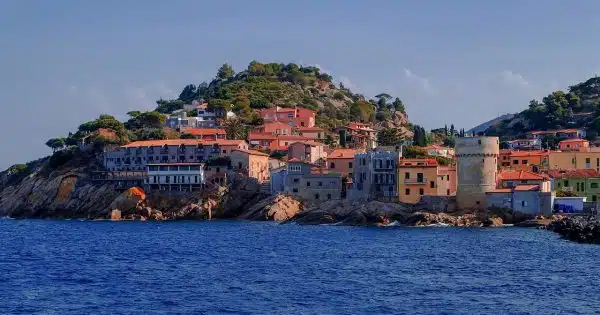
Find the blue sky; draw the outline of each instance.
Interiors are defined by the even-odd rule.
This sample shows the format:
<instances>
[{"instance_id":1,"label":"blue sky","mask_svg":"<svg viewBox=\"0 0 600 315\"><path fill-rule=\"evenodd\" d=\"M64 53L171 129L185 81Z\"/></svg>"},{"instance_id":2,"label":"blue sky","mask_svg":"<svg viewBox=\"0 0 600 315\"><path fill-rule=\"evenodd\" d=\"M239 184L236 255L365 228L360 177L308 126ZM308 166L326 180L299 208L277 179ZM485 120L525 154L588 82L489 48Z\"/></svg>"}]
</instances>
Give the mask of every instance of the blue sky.
<instances>
[{"instance_id":1,"label":"blue sky","mask_svg":"<svg viewBox=\"0 0 600 315\"><path fill-rule=\"evenodd\" d=\"M82 123L106 112L122 118L127 111L135 109L153 109L155 99L176 97L185 84L210 80L223 62L231 63L235 69L244 69L251 60L317 65L354 90L369 96L384 92L400 97L406 104L410 120L429 129L453 123L459 128L469 128L500 114L522 110L531 98L540 98L553 90L562 89L600 73L600 44L598 40L600 1L521 0L491 1L455 0L391 1L188 1L116 0L94 1L64 0L0 0L0 94L2 98L0 121L3 148L0 169L51 153L43 144L48 138L64 135Z\"/></svg>"}]
</instances>

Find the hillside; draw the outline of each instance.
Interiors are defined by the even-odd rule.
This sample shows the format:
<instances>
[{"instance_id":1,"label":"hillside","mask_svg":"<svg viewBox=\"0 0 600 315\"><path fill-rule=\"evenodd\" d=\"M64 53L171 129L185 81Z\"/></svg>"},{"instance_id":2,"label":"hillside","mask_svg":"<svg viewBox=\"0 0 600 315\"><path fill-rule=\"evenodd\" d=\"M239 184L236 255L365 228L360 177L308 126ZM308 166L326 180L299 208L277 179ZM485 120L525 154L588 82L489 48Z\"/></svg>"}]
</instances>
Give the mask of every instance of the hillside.
<instances>
[{"instance_id":1,"label":"hillside","mask_svg":"<svg viewBox=\"0 0 600 315\"><path fill-rule=\"evenodd\" d=\"M362 95L353 92L341 84L335 85L331 76L312 66L300 66L295 64L263 63L252 61L247 68L236 73L230 65L225 64L218 69L216 76L212 81L188 85L183 88L178 98L170 100L158 99L156 110L147 112L135 111L129 112L130 120L121 123L111 115L101 115L98 119L84 123L74 132L67 136L50 139L46 144L54 150L58 150L85 142L102 146L106 144L122 144L138 140L169 139L182 137L177 131L164 127L168 115L194 101L207 102L209 108L233 111L238 117L224 123L229 138L243 139L250 129L263 123L257 110L276 106L287 107L304 107L317 112L317 125L331 131L338 126L344 125L351 121L366 122L379 129L387 129L386 141L396 142L411 138L413 134L402 101L386 93L381 93L373 99L367 99ZM335 133L329 132L327 139L328 144L333 143ZM188 115L195 115L192 110Z\"/></svg>"},{"instance_id":2,"label":"hillside","mask_svg":"<svg viewBox=\"0 0 600 315\"><path fill-rule=\"evenodd\" d=\"M600 132L600 77L593 77L584 82L569 87L567 91L554 91L545 97L540 101L532 99L529 103L528 108L517 114L513 117L499 121L486 129L484 133L487 135L496 135L506 139L521 137L528 131L535 130L550 130L568 128L585 128L587 131L587 137L591 140L596 139Z\"/></svg>"}]
</instances>

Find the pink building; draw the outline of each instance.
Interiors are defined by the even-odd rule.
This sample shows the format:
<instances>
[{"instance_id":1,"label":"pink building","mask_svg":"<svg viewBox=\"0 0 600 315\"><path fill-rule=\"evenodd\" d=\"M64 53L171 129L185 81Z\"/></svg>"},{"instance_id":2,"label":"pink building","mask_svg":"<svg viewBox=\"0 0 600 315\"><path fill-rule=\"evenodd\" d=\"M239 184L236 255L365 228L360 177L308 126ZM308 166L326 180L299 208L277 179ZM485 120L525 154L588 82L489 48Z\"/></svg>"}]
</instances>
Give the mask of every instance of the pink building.
<instances>
[{"instance_id":1,"label":"pink building","mask_svg":"<svg viewBox=\"0 0 600 315\"><path fill-rule=\"evenodd\" d=\"M262 125L258 127L255 128L254 132L263 133L269 133L275 135L291 135L292 133L292 127L288 124L282 122L276 121L272 122L266 122Z\"/></svg>"},{"instance_id":2,"label":"pink building","mask_svg":"<svg viewBox=\"0 0 600 315\"><path fill-rule=\"evenodd\" d=\"M261 116L265 122L272 122L277 121L290 124L293 126L302 127L314 127L316 120L316 113L311 110L303 108L282 108L278 106L274 108L264 109L259 112Z\"/></svg>"},{"instance_id":3,"label":"pink building","mask_svg":"<svg viewBox=\"0 0 600 315\"><path fill-rule=\"evenodd\" d=\"M327 154L324 149L324 145L320 143L312 141L299 141L290 144L288 148L288 157L290 160L294 159L305 162L313 164L322 165L323 161L327 158Z\"/></svg>"}]
</instances>

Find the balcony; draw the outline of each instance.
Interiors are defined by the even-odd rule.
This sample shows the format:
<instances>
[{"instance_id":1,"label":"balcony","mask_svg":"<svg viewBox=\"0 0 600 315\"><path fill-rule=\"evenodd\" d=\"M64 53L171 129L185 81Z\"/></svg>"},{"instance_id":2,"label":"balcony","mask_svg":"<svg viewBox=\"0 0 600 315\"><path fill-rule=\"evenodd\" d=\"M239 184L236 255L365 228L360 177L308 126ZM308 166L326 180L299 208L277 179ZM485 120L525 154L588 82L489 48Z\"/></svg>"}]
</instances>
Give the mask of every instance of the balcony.
<instances>
[{"instance_id":1,"label":"balcony","mask_svg":"<svg viewBox=\"0 0 600 315\"><path fill-rule=\"evenodd\" d=\"M409 185L423 185L428 183L428 182L427 178L417 178L413 179L404 179L404 184Z\"/></svg>"},{"instance_id":2,"label":"balcony","mask_svg":"<svg viewBox=\"0 0 600 315\"><path fill-rule=\"evenodd\" d=\"M160 154L169 154L169 150L167 149L162 149L158 152L160 152Z\"/></svg>"}]
</instances>

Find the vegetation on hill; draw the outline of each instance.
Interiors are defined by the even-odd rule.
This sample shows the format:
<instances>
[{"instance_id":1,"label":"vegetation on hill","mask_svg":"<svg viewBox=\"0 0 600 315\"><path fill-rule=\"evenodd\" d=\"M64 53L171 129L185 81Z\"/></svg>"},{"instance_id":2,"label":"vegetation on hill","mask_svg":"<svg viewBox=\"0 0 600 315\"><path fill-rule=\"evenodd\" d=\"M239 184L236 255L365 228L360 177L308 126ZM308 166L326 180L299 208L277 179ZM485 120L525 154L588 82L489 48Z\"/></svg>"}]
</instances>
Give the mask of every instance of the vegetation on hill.
<instances>
[{"instance_id":1,"label":"vegetation on hill","mask_svg":"<svg viewBox=\"0 0 600 315\"><path fill-rule=\"evenodd\" d=\"M487 129L484 133L487 135L494 135L501 136L504 141L510 138L522 137L527 131L536 130L550 130L568 128L583 128L587 129L588 139L596 139L600 131L600 77L593 77L586 81L569 87L567 91L556 91L549 94L540 101L534 99L529 102L528 108L517 114L513 118L500 121Z\"/></svg>"}]
</instances>

